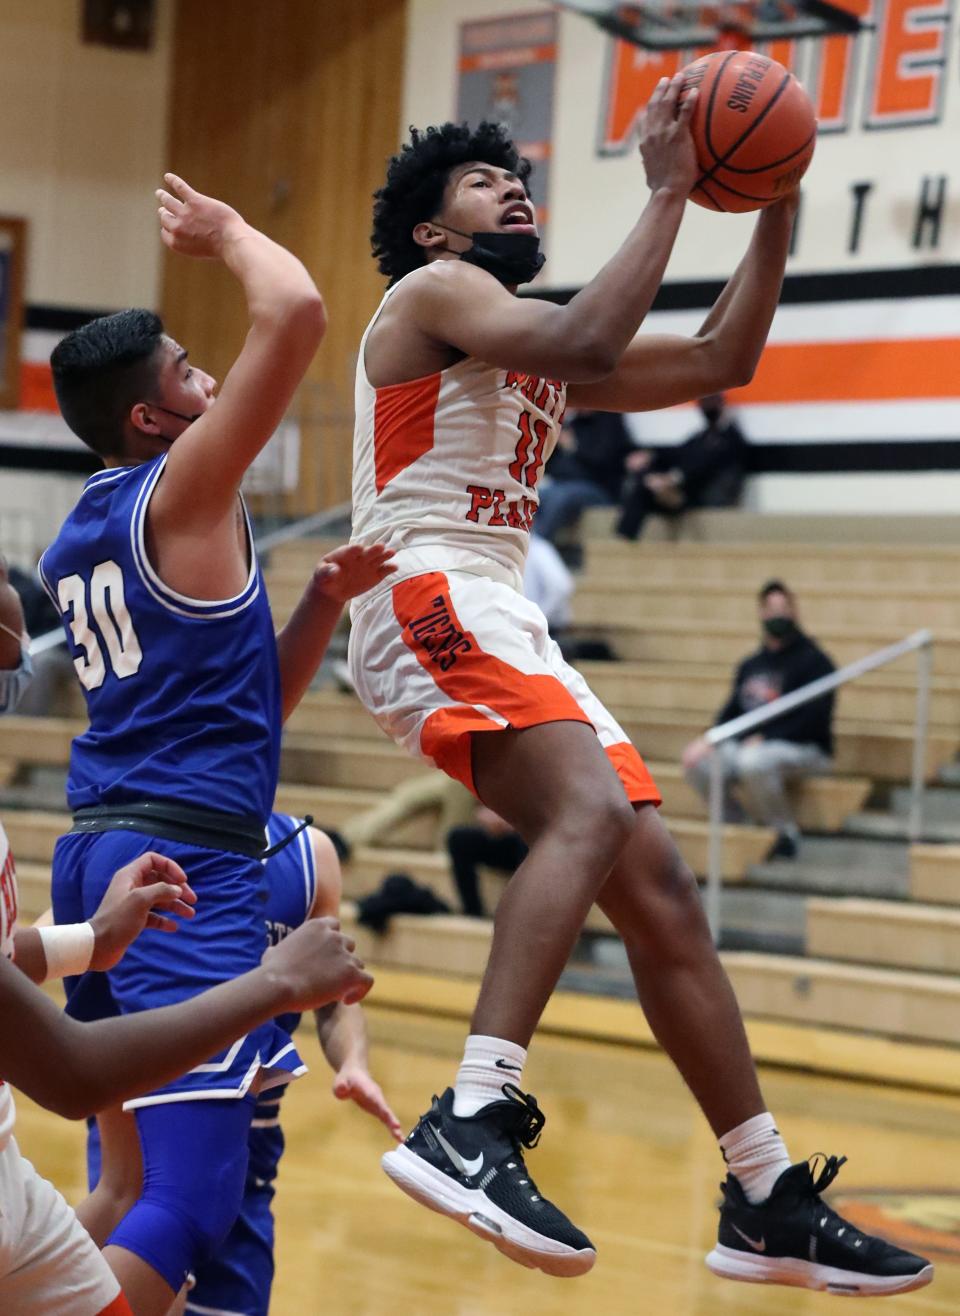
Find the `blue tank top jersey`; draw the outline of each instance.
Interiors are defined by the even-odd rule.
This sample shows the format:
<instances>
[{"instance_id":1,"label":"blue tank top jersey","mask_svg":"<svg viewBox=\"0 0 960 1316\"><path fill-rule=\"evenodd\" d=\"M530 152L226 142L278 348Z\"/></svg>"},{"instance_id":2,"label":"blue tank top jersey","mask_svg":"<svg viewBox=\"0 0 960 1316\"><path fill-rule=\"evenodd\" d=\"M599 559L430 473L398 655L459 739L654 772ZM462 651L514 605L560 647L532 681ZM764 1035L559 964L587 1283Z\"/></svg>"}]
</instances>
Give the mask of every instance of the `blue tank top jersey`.
<instances>
[{"instance_id":1,"label":"blue tank top jersey","mask_svg":"<svg viewBox=\"0 0 960 1316\"><path fill-rule=\"evenodd\" d=\"M317 882L313 851L307 831L303 831L289 845L266 861L267 897L265 915L269 945L276 945L308 919L314 904ZM249 1173L263 1184L273 1182L284 1146L283 1134L279 1124L281 1100L285 1087L267 1090L258 1097L249 1138L250 1160ZM300 825L301 820L276 812L271 815L267 828L267 838L271 846ZM300 1022L301 1014L290 1012L277 1017L279 1027L292 1035Z\"/></svg>"},{"instance_id":2,"label":"blue tank top jersey","mask_svg":"<svg viewBox=\"0 0 960 1316\"><path fill-rule=\"evenodd\" d=\"M214 603L183 597L161 581L147 558L145 524L148 502L163 472L166 455L142 465L102 471L87 481L78 502L40 562L40 576L62 618L88 708L90 727L72 743L67 798L72 809L148 801L168 801L267 820L278 780L281 705L279 666L272 618L247 519L251 566L245 587L236 597Z\"/></svg>"}]
</instances>

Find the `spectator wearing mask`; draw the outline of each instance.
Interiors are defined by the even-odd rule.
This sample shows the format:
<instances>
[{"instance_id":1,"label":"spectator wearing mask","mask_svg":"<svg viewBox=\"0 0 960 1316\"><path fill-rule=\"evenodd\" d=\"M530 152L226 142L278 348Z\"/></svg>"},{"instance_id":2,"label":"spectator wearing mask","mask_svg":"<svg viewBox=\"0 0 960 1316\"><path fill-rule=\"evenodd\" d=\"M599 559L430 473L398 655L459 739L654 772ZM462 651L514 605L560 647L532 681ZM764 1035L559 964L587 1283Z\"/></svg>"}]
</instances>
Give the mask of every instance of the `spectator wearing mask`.
<instances>
[{"instance_id":1,"label":"spectator wearing mask","mask_svg":"<svg viewBox=\"0 0 960 1316\"><path fill-rule=\"evenodd\" d=\"M29 641L21 599L10 581L8 564L0 553L0 716L15 712L32 677L32 662L28 649Z\"/></svg>"},{"instance_id":2,"label":"spectator wearing mask","mask_svg":"<svg viewBox=\"0 0 960 1316\"><path fill-rule=\"evenodd\" d=\"M675 516L690 508L734 506L739 502L746 470L746 439L728 410L722 393L701 398L699 406L706 424L681 445L656 451L638 450L627 457L626 465L630 478L625 489L617 534L634 541L641 533L646 517L652 512Z\"/></svg>"},{"instance_id":3,"label":"spectator wearing mask","mask_svg":"<svg viewBox=\"0 0 960 1316\"><path fill-rule=\"evenodd\" d=\"M72 658L63 642L54 645L31 659L31 678L25 688L17 710L20 715L39 716L84 716L83 702L75 688L76 680ZM60 619L48 596L35 577L10 564L7 569L7 580L19 597L23 615L24 631L35 638L55 630L62 639Z\"/></svg>"},{"instance_id":4,"label":"spectator wearing mask","mask_svg":"<svg viewBox=\"0 0 960 1316\"><path fill-rule=\"evenodd\" d=\"M709 792L711 754L720 752L725 760L728 820L737 821L745 814L757 823L776 828L777 838L769 858L795 858L800 834L785 791L790 780L830 770L833 750L832 722L834 696L832 692L785 713L744 736L712 748L702 736L686 747L682 758L687 781L707 800ZM759 617L763 635L761 647L738 665L729 698L716 717L716 726L761 707L834 671L832 660L800 628L795 597L783 582L771 579L759 592ZM729 792L732 785L738 785L743 808Z\"/></svg>"},{"instance_id":5,"label":"spectator wearing mask","mask_svg":"<svg viewBox=\"0 0 960 1316\"><path fill-rule=\"evenodd\" d=\"M588 411L569 411L559 443L547 467L550 483L543 488L533 527L534 534L553 543L560 530L576 523L585 507L619 505L628 457L635 449L622 414Z\"/></svg>"}]
</instances>

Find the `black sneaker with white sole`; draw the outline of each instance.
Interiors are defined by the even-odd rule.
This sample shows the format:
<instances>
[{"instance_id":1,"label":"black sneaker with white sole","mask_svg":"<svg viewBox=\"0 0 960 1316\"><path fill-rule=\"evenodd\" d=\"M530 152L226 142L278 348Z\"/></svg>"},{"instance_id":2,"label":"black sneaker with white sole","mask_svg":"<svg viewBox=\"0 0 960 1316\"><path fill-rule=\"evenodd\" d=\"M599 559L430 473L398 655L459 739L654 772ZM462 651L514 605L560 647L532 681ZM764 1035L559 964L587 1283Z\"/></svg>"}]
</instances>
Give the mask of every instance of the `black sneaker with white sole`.
<instances>
[{"instance_id":1,"label":"black sneaker with white sole","mask_svg":"<svg viewBox=\"0 0 960 1316\"><path fill-rule=\"evenodd\" d=\"M802 1161L783 1172L766 1201L752 1206L733 1174L723 1184L718 1244L705 1261L716 1275L740 1281L802 1287L851 1297L874 1297L907 1292L927 1285L933 1278L933 1266L923 1258L889 1244L880 1238L862 1233L824 1202L819 1195L829 1187L847 1158L815 1157L812 1165L823 1164L816 1178L810 1163Z\"/></svg>"},{"instance_id":2,"label":"black sneaker with white sole","mask_svg":"<svg viewBox=\"0 0 960 1316\"><path fill-rule=\"evenodd\" d=\"M597 1256L591 1241L539 1192L524 1163L523 1148L535 1147L546 1120L534 1098L508 1083L503 1086L504 1098L490 1103L471 1117L453 1115L454 1090L448 1088L421 1119L403 1144L382 1157L382 1168L401 1189L423 1205L455 1219L517 1263L557 1276L572 1277L588 1272Z\"/></svg>"}]
</instances>

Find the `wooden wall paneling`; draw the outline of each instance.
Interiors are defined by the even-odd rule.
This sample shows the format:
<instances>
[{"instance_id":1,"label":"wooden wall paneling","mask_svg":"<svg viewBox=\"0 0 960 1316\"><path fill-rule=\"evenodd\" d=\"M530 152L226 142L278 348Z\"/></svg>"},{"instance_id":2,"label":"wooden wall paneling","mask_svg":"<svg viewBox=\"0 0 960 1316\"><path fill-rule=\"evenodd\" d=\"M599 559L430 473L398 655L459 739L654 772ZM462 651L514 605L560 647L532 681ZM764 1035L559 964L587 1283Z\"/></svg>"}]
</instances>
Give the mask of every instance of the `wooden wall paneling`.
<instances>
[{"instance_id":1,"label":"wooden wall paneling","mask_svg":"<svg viewBox=\"0 0 960 1316\"><path fill-rule=\"evenodd\" d=\"M268 6L248 0L178 0L169 138L171 167L201 189L222 195L253 223L300 255L317 280L331 313L328 334L310 370L297 406L302 428L300 487L282 510L300 515L348 498L353 415L353 374L360 335L384 288L369 251L371 196L399 139L405 0L279 0ZM165 267L163 306L170 329L203 365L221 376L239 351L246 324L242 294L223 269L168 257Z\"/></svg>"}]
</instances>

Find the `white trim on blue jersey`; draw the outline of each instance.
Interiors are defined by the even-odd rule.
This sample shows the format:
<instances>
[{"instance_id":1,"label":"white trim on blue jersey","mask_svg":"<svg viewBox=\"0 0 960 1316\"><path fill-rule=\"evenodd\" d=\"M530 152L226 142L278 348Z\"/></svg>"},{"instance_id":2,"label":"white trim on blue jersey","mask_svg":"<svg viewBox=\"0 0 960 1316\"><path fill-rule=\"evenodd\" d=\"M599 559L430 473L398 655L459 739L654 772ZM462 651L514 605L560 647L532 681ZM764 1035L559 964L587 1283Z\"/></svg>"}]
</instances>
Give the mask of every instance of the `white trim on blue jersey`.
<instances>
[{"instance_id":1,"label":"white trim on blue jersey","mask_svg":"<svg viewBox=\"0 0 960 1316\"><path fill-rule=\"evenodd\" d=\"M185 1313L193 1313L197 1316L244 1316L244 1313L237 1312L229 1309L207 1307L191 1302L188 1297L185 1309Z\"/></svg>"},{"instance_id":2,"label":"white trim on blue jersey","mask_svg":"<svg viewBox=\"0 0 960 1316\"><path fill-rule=\"evenodd\" d=\"M305 919L309 918L315 902L317 890L317 879L315 857L308 829L304 828L297 838L304 878L305 888Z\"/></svg>"},{"instance_id":3,"label":"white trim on blue jersey","mask_svg":"<svg viewBox=\"0 0 960 1316\"><path fill-rule=\"evenodd\" d=\"M153 598L168 610L182 616L206 620L215 620L233 616L250 606L259 595L260 587L253 531L245 503L241 500L247 536L250 564L248 579L242 591L231 598L220 600L200 600L179 593L164 583L150 564L145 541L146 513L150 498L163 471L166 459L166 454L157 464L156 472L144 483L137 497L130 529L132 555L142 582Z\"/></svg>"}]
</instances>

